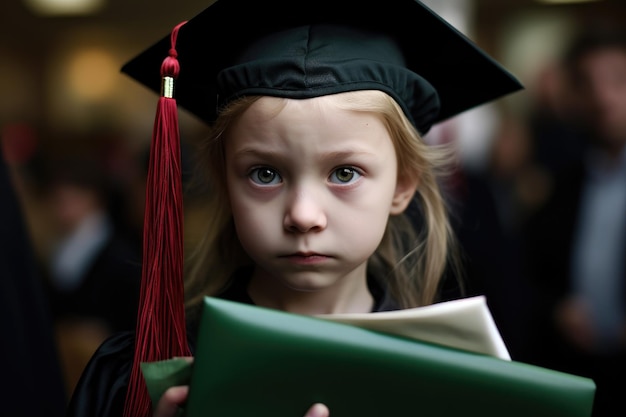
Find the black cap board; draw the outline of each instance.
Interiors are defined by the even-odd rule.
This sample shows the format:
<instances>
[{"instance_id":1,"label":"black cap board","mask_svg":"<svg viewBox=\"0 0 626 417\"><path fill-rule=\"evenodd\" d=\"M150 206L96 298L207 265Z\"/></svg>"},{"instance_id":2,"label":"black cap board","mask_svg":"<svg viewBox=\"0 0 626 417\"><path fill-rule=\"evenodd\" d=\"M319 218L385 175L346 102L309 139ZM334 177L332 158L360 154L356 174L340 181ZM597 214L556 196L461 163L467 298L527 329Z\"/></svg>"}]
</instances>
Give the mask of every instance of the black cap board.
<instances>
[{"instance_id":1,"label":"black cap board","mask_svg":"<svg viewBox=\"0 0 626 417\"><path fill-rule=\"evenodd\" d=\"M514 76L462 34L421 2L414 0L388 0L376 2L345 0L286 1L282 0L217 0L179 29L176 47L181 70L176 84L175 97L180 106L210 124L215 120L220 107L239 97L247 95L267 95L290 98L308 98L353 90L380 89L393 97L422 134L426 133L432 125L467 110L521 89L522 85ZM161 90L160 67L171 46L169 33L163 38L123 66L122 71L156 92Z\"/></svg>"}]
</instances>

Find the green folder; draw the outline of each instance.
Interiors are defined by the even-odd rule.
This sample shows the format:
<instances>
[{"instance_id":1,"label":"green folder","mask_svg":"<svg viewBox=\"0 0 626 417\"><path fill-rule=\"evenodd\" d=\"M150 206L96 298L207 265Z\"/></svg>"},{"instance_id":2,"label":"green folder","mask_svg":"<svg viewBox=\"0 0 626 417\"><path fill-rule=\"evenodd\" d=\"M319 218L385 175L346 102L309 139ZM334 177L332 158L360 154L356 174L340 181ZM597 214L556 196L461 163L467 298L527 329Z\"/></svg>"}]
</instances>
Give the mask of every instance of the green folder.
<instances>
[{"instance_id":1,"label":"green folder","mask_svg":"<svg viewBox=\"0 0 626 417\"><path fill-rule=\"evenodd\" d=\"M415 416L439 417L464 416L496 417L590 417L596 384L589 379L527 364L410 339L323 319L206 297L191 380L189 397L183 414L187 417L302 417L313 402L327 403L332 417L392 417Z\"/></svg>"}]
</instances>

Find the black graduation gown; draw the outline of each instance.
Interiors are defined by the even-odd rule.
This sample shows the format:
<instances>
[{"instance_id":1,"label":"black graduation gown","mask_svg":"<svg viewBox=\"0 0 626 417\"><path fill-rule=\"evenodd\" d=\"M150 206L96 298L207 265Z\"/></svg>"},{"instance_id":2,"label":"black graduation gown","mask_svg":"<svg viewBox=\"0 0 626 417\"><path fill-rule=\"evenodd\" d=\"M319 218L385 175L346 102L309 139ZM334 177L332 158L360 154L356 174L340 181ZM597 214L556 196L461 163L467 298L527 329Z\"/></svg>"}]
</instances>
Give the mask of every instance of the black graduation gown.
<instances>
[{"instance_id":1,"label":"black graduation gown","mask_svg":"<svg viewBox=\"0 0 626 417\"><path fill-rule=\"evenodd\" d=\"M125 398L131 371L134 351L134 332L120 332L105 340L95 353L86 367L75 389L68 406L66 417L121 417L123 413ZM254 303L249 296L246 289L250 276L250 270L243 270L234 277L230 285L218 298L250 304ZM375 299L375 305L372 312L394 310L398 309L397 304L387 296L380 286L375 284L374 280L369 280L370 290ZM188 325L188 339L190 348L193 354L195 348L195 334L198 326L192 322Z\"/></svg>"}]
</instances>

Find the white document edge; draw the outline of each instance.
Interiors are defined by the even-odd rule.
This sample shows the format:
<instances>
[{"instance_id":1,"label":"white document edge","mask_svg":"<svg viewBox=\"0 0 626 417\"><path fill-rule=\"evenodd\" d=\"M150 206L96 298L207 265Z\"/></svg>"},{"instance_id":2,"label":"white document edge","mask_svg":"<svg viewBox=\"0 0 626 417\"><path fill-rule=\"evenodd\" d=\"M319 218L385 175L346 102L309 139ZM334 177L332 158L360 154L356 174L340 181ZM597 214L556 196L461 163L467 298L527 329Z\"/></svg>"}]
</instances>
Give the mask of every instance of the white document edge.
<instances>
[{"instance_id":1,"label":"white document edge","mask_svg":"<svg viewBox=\"0 0 626 417\"><path fill-rule=\"evenodd\" d=\"M392 334L463 350L492 356L505 360L512 360L509 353L487 305L485 296L476 296L438 303L427 306L401 310L372 313L318 315L317 317L360 327L384 333Z\"/></svg>"}]
</instances>

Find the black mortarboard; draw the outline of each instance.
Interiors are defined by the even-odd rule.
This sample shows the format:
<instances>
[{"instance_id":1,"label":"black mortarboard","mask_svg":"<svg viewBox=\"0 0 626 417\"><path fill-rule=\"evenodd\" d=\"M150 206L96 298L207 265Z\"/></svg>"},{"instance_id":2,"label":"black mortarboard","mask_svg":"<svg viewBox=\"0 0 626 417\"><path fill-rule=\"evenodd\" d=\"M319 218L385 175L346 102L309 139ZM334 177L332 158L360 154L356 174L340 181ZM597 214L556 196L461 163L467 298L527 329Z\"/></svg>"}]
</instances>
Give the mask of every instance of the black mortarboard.
<instances>
[{"instance_id":1,"label":"black mortarboard","mask_svg":"<svg viewBox=\"0 0 626 417\"><path fill-rule=\"evenodd\" d=\"M396 99L421 133L426 133L432 124L522 88L515 78L465 36L420 2L413 0L387 0L376 3L367 3L360 0L317 0L307 3L279 0L218 0L180 28L176 47L181 70L177 81L175 94L178 104L209 124L214 120L219 107L240 96L254 94L294 98L308 98L351 90L380 89ZM168 35L125 65L121 70L157 92L161 89L160 65L171 46Z\"/></svg>"}]
</instances>

